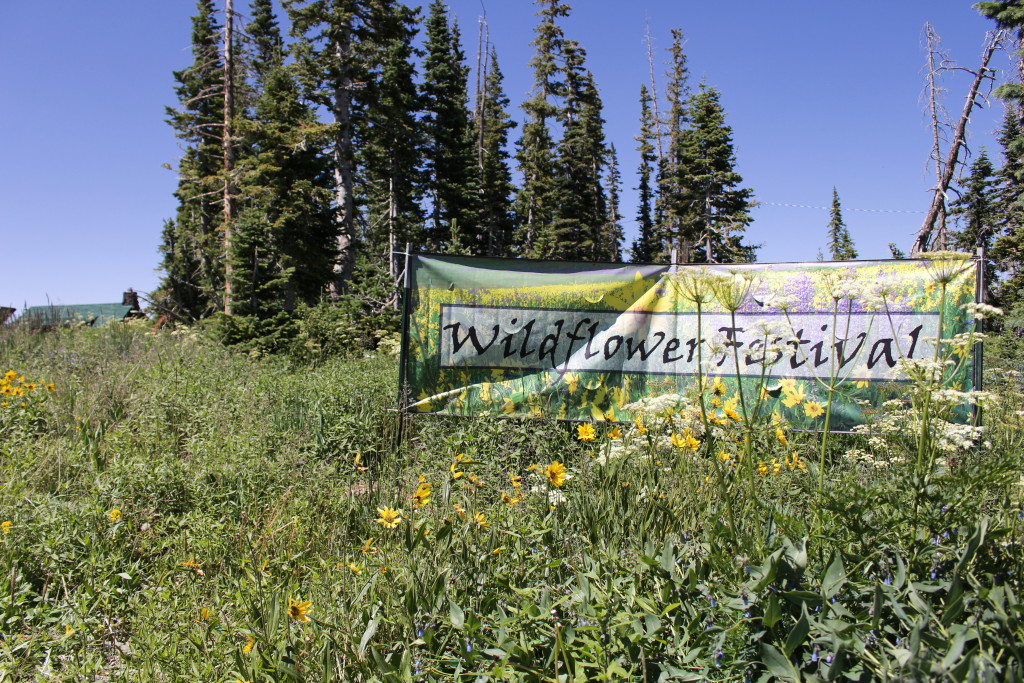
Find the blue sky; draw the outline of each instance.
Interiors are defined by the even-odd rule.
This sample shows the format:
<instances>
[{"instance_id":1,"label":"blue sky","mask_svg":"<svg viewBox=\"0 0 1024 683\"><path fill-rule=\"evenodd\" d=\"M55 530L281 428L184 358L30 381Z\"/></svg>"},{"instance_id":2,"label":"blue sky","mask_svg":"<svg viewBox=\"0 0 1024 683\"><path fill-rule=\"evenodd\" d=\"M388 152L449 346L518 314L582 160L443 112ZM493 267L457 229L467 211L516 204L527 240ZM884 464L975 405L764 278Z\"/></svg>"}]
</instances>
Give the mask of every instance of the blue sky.
<instances>
[{"instance_id":1,"label":"blue sky","mask_svg":"<svg viewBox=\"0 0 1024 683\"><path fill-rule=\"evenodd\" d=\"M828 211L829 204L833 185L839 189L845 219L862 258L887 258L889 241L907 249L927 207L934 172L927 163L931 141L924 104L924 24L931 21L951 59L975 69L990 22L979 16L970 3L950 0L867 0L855 3L790 0L784 2L663 0L630 3L601 0L577 0L563 30L584 47L604 101L607 139L616 145L623 174L627 243L634 237L638 88L649 77L644 35L649 22L661 77L673 26L684 31L692 84L704 80L719 90L733 133L740 173L759 201L748 240L762 244L759 261L811 261L824 246ZM160 226L174 213L175 163L181 151L165 119L164 108L174 103L172 71L188 66L192 3L184 0L139 3L115 0L88 3L60 0L55 3L7 2L0 8L0 79L6 92L0 113L0 249L4 262L0 286L0 305L115 302L128 286L147 293L158 284ZM470 61L475 59L478 20L485 14L517 121L529 92L535 5L527 0L452 0L449 5L460 23ZM969 131L971 149L998 152L992 138L1003 108L996 100L973 115ZM960 112L970 77L960 74L946 77L946 107L954 118ZM1000 54L992 64L1001 74L1010 67L1008 55Z\"/></svg>"}]
</instances>

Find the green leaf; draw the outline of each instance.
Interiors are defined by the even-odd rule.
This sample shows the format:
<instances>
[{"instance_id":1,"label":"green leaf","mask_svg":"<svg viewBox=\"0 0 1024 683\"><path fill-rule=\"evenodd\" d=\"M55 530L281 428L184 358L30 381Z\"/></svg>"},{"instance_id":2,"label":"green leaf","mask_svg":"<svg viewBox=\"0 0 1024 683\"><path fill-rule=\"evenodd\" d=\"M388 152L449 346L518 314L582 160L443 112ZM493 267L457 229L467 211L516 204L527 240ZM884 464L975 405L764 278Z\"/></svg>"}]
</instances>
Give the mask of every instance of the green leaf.
<instances>
[{"instance_id":1,"label":"green leaf","mask_svg":"<svg viewBox=\"0 0 1024 683\"><path fill-rule=\"evenodd\" d=\"M376 631L378 624L378 620L376 616L373 617L368 624L360 640L358 651L358 655L362 658L363 657L368 643Z\"/></svg>"},{"instance_id":2,"label":"green leaf","mask_svg":"<svg viewBox=\"0 0 1024 683\"><path fill-rule=\"evenodd\" d=\"M822 590L826 599L830 598L836 595L845 583L846 579L846 573L841 554L836 552L832 561L826 571L822 584Z\"/></svg>"},{"instance_id":3,"label":"green leaf","mask_svg":"<svg viewBox=\"0 0 1024 683\"><path fill-rule=\"evenodd\" d=\"M465 618L464 610L453 601L449 601L450 612L450 616L453 627L461 631L464 628Z\"/></svg>"},{"instance_id":4,"label":"green leaf","mask_svg":"<svg viewBox=\"0 0 1024 683\"><path fill-rule=\"evenodd\" d=\"M767 643L761 642L761 658L762 662L775 677L787 681L792 681L796 683L800 680L798 671L792 665L788 658L771 645Z\"/></svg>"},{"instance_id":5,"label":"green leaf","mask_svg":"<svg viewBox=\"0 0 1024 683\"><path fill-rule=\"evenodd\" d=\"M802 611L801 617L792 628L784 646L784 652L787 658L791 656L796 649L804 640L810 631L810 627L806 610L806 606Z\"/></svg>"}]
</instances>

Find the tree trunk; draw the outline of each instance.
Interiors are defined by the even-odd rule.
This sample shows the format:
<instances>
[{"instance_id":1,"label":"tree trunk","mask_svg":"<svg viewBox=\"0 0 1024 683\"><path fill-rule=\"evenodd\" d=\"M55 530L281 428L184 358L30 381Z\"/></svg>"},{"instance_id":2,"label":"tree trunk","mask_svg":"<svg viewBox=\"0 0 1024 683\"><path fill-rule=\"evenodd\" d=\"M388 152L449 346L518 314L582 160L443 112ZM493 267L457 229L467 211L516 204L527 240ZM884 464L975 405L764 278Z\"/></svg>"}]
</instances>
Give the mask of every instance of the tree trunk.
<instances>
[{"instance_id":1,"label":"tree trunk","mask_svg":"<svg viewBox=\"0 0 1024 683\"><path fill-rule=\"evenodd\" d=\"M225 269L224 296L223 309L225 314L232 314L232 269L231 258L233 225L235 217L232 179L235 161L233 139L234 86L233 21L233 0L225 0L224 49L224 103L222 140L224 181L223 192L224 236L223 240Z\"/></svg>"},{"instance_id":2,"label":"tree trunk","mask_svg":"<svg viewBox=\"0 0 1024 683\"><path fill-rule=\"evenodd\" d=\"M337 296L344 291L346 282L350 279L354 269L355 259L354 230L354 171L351 157L352 137L352 124L351 120L353 79L349 62L351 54L351 25L347 24L339 28L334 48L339 74L334 91L333 113L337 128L333 157L338 232L337 239L338 256L334 268L333 294Z\"/></svg>"}]
</instances>

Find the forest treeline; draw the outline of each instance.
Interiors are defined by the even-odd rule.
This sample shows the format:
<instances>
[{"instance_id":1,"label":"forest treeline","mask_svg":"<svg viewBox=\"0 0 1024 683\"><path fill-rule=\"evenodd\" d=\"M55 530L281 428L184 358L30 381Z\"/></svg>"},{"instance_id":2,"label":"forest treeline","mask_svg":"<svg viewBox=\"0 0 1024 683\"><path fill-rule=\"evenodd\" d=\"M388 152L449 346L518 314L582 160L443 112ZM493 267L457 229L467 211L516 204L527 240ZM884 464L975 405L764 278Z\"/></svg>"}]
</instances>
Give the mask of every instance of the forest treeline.
<instances>
[{"instance_id":1,"label":"forest treeline","mask_svg":"<svg viewBox=\"0 0 1024 683\"><path fill-rule=\"evenodd\" d=\"M171 319L189 322L216 317L228 341L319 338L342 326L371 341L393 323L400 263L394 256L407 246L422 252L593 261L667 261L673 251L681 263L753 261L757 247L744 241L754 197L737 172L732 137L718 91L704 82L691 86L682 31L674 30L664 62L669 66L660 83L638 84L637 177L636 240L624 244L620 173L615 145L605 137L600 89L587 64L587 50L562 30L571 7L557 0L537 0L532 94L518 105L519 121L504 90L499 56L483 30L471 38L476 56L467 58L466 38L442 0L420 9L394 0L281 0L251 0L245 8L230 0L198 0L192 22L192 63L175 74L177 103L166 114L184 149L178 164L177 212L164 224L161 243L163 279L152 297L154 308ZM961 228L937 235L949 246L970 248L988 242L993 268L1005 281L992 291L1011 303L1019 289L1024 142L1020 93L1013 90L1000 142L1005 163L997 170L984 152L976 158L950 211ZM827 235L831 258L857 257L835 192ZM981 11L1007 26L1015 21L1023 1L981 3Z\"/></svg>"}]
</instances>

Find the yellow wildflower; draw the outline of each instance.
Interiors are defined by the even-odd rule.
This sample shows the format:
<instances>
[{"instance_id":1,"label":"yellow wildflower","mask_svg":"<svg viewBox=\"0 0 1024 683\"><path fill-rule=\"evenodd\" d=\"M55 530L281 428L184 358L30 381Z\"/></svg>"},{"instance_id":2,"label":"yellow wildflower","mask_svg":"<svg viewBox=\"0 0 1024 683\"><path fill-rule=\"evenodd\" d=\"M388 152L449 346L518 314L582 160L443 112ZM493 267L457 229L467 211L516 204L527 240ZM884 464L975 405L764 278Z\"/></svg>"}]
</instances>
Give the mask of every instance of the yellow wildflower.
<instances>
[{"instance_id":1,"label":"yellow wildflower","mask_svg":"<svg viewBox=\"0 0 1024 683\"><path fill-rule=\"evenodd\" d=\"M510 507L514 506L518 501L519 503L520 498L511 496L503 491L502 494L502 502Z\"/></svg>"},{"instance_id":2,"label":"yellow wildflower","mask_svg":"<svg viewBox=\"0 0 1024 683\"><path fill-rule=\"evenodd\" d=\"M450 466L450 472L453 479L457 479L463 476L465 472L456 470L456 462L453 462Z\"/></svg>"},{"instance_id":3,"label":"yellow wildflower","mask_svg":"<svg viewBox=\"0 0 1024 683\"><path fill-rule=\"evenodd\" d=\"M866 380L859 380L854 382L856 388L861 389L865 389L869 387L870 382Z\"/></svg>"},{"instance_id":4,"label":"yellow wildflower","mask_svg":"<svg viewBox=\"0 0 1024 683\"><path fill-rule=\"evenodd\" d=\"M647 429L643 422L642 416L638 415L635 419L635 423L638 433L643 434L647 433Z\"/></svg>"},{"instance_id":5,"label":"yellow wildflower","mask_svg":"<svg viewBox=\"0 0 1024 683\"><path fill-rule=\"evenodd\" d=\"M68 624L64 624L65 630L65 637L72 636L75 632L75 630Z\"/></svg>"},{"instance_id":6,"label":"yellow wildflower","mask_svg":"<svg viewBox=\"0 0 1024 683\"><path fill-rule=\"evenodd\" d=\"M108 517L111 522L116 522L122 518L122 511L117 508L113 508L108 513Z\"/></svg>"},{"instance_id":7,"label":"yellow wildflower","mask_svg":"<svg viewBox=\"0 0 1024 683\"><path fill-rule=\"evenodd\" d=\"M596 432L592 424L588 423L584 423L577 426L577 439L583 441L594 441L596 438Z\"/></svg>"},{"instance_id":8,"label":"yellow wildflower","mask_svg":"<svg viewBox=\"0 0 1024 683\"><path fill-rule=\"evenodd\" d=\"M53 382L46 384L46 390L51 393L55 392L56 388L54 383Z\"/></svg>"},{"instance_id":9,"label":"yellow wildflower","mask_svg":"<svg viewBox=\"0 0 1024 683\"><path fill-rule=\"evenodd\" d=\"M8 381L8 382L13 380L17 377L17 373L12 370L10 370L6 372L4 376L4 380Z\"/></svg>"},{"instance_id":10,"label":"yellow wildflower","mask_svg":"<svg viewBox=\"0 0 1024 683\"><path fill-rule=\"evenodd\" d=\"M461 519L465 519L466 515L466 510L460 505L456 503L452 506L454 510L458 515Z\"/></svg>"},{"instance_id":11,"label":"yellow wildflower","mask_svg":"<svg viewBox=\"0 0 1024 683\"><path fill-rule=\"evenodd\" d=\"M563 487L566 477L566 469L563 463L556 461L547 466L545 473L551 485L557 488Z\"/></svg>"},{"instance_id":12,"label":"yellow wildflower","mask_svg":"<svg viewBox=\"0 0 1024 683\"><path fill-rule=\"evenodd\" d=\"M425 481L421 481L413 495L413 508L417 509L426 505L430 502L431 489L432 487L431 483Z\"/></svg>"},{"instance_id":13,"label":"yellow wildflower","mask_svg":"<svg viewBox=\"0 0 1024 683\"><path fill-rule=\"evenodd\" d=\"M242 649L243 653L247 653L251 652L255 644L255 642L252 636L248 636L247 642Z\"/></svg>"},{"instance_id":14,"label":"yellow wildflower","mask_svg":"<svg viewBox=\"0 0 1024 683\"><path fill-rule=\"evenodd\" d=\"M346 566L356 575L362 575L362 570L357 564L349 562Z\"/></svg>"},{"instance_id":15,"label":"yellow wildflower","mask_svg":"<svg viewBox=\"0 0 1024 683\"><path fill-rule=\"evenodd\" d=\"M695 437L690 428L685 428L682 434L678 434L672 433L671 440L672 445L678 448L686 450L695 451L700 447L700 441Z\"/></svg>"},{"instance_id":16,"label":"yellow wildflower","mask_svg":"<svg viewBox=\"0 0 1024 683\"><path fill-rule=\"evenodd\" d=\"M518 492L521 490L522 486L521 481L521 477L511 472L509 475L512 487Z\"/></svg>"},{"instance_id":17,"label":"yellow wildflower","mask_svg":"<svg viewBox=\"0 0 1024 683\"><path fill-rule=\"evenodd\" d=\"M758 463L758 470L759 474L763 476L767 475L768 471L768 465L762 461Z\"/></svg>"},{"instance_id":18,"label":"yellow wildflower","mask_svg":"<svg viewBox=\"0 0 1024 683\"><path fill-rule=\"evenodd\" d=\"M811 418L817 418L825 412L824 408L819 403L812 401L810 401L804 404L804 410L806 415Z\"/></svg>"},{"instance_id":19,"label":"yellow wildflower","mask_svg":"<svg viewBox=\"0 0 1024 683\"><path fill-rule=\"evenodd\" d=\"M301 599L289 599L288 615L293 620L301 622L307 622L310 620L308 615L311 611L311 601L301 601Z\"/></svg>"},{"instance_id":20,"label":"yellow wildflower","mask_svg":"<svg viewBox=\"0 0 1024 683\"><path fill-rule=\"evenodd\" d=\"M374 545L374 538L368 538L364 543L361 549L362 554L367 555L373 555L377 554L378 550Z\"/></svg>"},{"instance_id":21,"label":"yellow wildflower","mask_svg":"<svg viewBox=\"0 0 1024 683\"><path fill-rule=\"evenodd\" d=\"M607 438L611 440L617 440L621 438L623 434L620 428L617 426L610 430L607 434Z\"/></svg>"},{"instance_id":22,"label":"yellow wildflower","mask_svg":"<svg viewBox=\"0 0 1024 683\"><path fill-rule=\"evenodd\" d=\"M402 515L400 510L393 509L389 507L385 507L383 508L377 508L379 518L375 521L380 524L385 528L390 529L396 528L402 520Z\"/></svg>"},{"instance_id":23,"label":"yellow wildflower","mask_svg":"<svg viewBox=\"0 0 1024 683\"><path fill-rule=\"evenodd\" d=\"M786 391L784 386L784 391L785 397L782 403L787 407L792 408L801 403L805 398L805 393L802 387L795 386L791 391Z\"/></svg>"},{"instance_id":24,"label":"yellow wildflower","mask_svg":"<svg viewBox=\"0 0 1024 683\"><path fill-rule=\"evenodd\" d=\"M490 526L490 523L486 521L484 514L480 512L476 512L474 515L474 522L477 526L482 528Z\"/></svg>"},{"instance_id":25,"label":"yellow wildflower","mask_svg":"<svg viewBox=\"0 0 1024 683\"><path fill-rule=\"evenodd\" d=\"M726 417L734 421L739 422L743 419L736 409L739 401L738 395L726 401L723 405L723 411Z\"/></svg>"},{"instance_id":26,"label":"yellow wildflower","mask_svg":"<svg viewBox=\"0 0 1024 683\"><path fill-rule=\"evenodd\" d=\"M722 381L720 377L715 377L712 387L712 394L719 397L724 396L727 390L726 385Z\"/></svg>"},{"instance_id":27,"label":"yellow wildflower","mask_svg":"<svg viewBox=\"0 0 1024 683\"><path fill-rule=\"evenodd\" d=\"M781 426L776 428L776 432L775 433L778 440L783 446L788 446L788 440L784 431Z\"/></svg>"},{"instance_id":28,"label":"yellow wildflower","mask_svg":"<svg viewBox=\"0 0 1024 683\"><path fill-rule=\"evenodd\" d=\"M772 463L772 468L773 474L777 475L780 474L782 465L778 462L777 458L773 458Z\"/></svg>"},{"instance_id":29,"label":"yellow wildflower","mask_svg":"<svg viewBox=\"0 0 1024 683\"><path fill-rule=\"evenodd\" d=\"M0 527L5 535L9 534L13 525L12 521L7 520L0 523Z\"/></svg>"}]
</instances>

